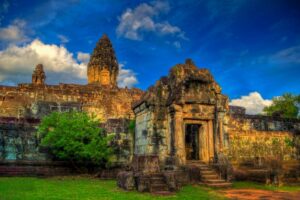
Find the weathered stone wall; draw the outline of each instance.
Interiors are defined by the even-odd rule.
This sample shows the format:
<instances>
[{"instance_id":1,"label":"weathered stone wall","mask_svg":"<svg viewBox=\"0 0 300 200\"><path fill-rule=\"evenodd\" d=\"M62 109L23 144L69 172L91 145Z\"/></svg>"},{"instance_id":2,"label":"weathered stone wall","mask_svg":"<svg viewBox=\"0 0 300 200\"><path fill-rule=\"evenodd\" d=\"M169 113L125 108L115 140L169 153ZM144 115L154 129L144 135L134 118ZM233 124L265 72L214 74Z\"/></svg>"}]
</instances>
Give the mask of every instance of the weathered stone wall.
<instances>
[{"instance_id":1,"label":"weathered stone wall","mask_svg":"<svg viewBox=\"0 0 300 200\"><path fill-rule=\"evenodd\" d=\"M230 111L228 115L226 115L225 120L226 125L224 128L224 140L225 146L230 145L230 137L240 136L243 137L249 137L253 138L258 137L269 137L278 138L283 137L292 138L300 136L300 119L290 119L270 116L256 115L251 115L245 114L245 109L241 107L234 106L230 106Z\"/></svg>"},{"instance_id":2,"label":"weathered stone wall","mask_svg":"<svg viewBox=\"0 0 300 200\"><path fill-rule=\"evenodd\" d=\"M300 137L300 119L289 119L276 117L257 115L247 115L240 112L240 110L238 114L231 110L231 114L226 116L226 122L227 126L224 129L224 146L230 146L230 138L237 137L249 138L249 140L257 138L288 138L293 141L295 138Z\"/></svg>"},{"instance_id":3,"label":"weathered stone wall","mask_svg":"<svg viewBox=\"0 0 300 200\"><path fill-rule=\"evenodd\" d=\"M135 154L140 155L148 154L152 154L154 152L149 149L151 144L151 138L153 134L153 124L151 123L152 121L153 113L145 107L145 104L144 107L140 107L140 109L145 109L140 111L139 112L136 116L136 121L135 140Z\"/></svg>"},{"instance_id":4,"label":"weathered stone wall","mask_svg":"<svg viewBox=\"0 0 300 200\"><path fill-rule=\"evenodd\" d=\"M108 119L116 118L133 118L134 115L131 109L132 103L140 98L143 93L140 89L131 89L115 88L111 89L93 85L75 85L69 84L51 85L37 86L30 84L21 84L17 87L0 86L0 116L5 117L23 117L40 118L42 113L38 109L44 109L52 111L56 110L73 109L81 109L86 112L95 114L99 118L100 122L104 122Z\"/></svg>"},{"instance_id":5,"label":"weathered stone wall","mask_svg":"<svg viewBox=\"0 0 300 200\"><path fill-rule=\"evenodd\" d=\"M228 127L230 130L243 131L255 130L260 131L288 131L296 133L300 130L300 120L296 119L290 119L274 117L269 116L253 115L230 115L228 123Z\"/></svg>"},{"instance_id":6,"label":"weathered stone wall","mask_svg":"<svg viewBox=\"0 0 300 200\"><path fill-rule=\"evenodd\" d=\"M37 121L29 121L22 119L21 120L5 118L1 118L0 123L0 161L9 160L13 161L22 160L37 160L42 161L48 158L45 152L42 152L39 146L39 140L36 134Z\"/></svg>"},{"instance_id":7,"label":"weathered stone wall","mask_svg":"<svg viewBox=\"0 0 300 200\"><path fill-rule=\"evenodd\" d=\"M40 120L36 119L20 118L21 119L14 118L0 117L0 161L4 167L5 163L11 165L14 163L16 164L24 161L29 162L42 162L47 161L51 162L54 161L50 154L47 153L47 150L40 147L40 139L36 133L38 124L39 124ZM116 150L116 155L112 159L113 165L120 165L127 164L130 160L133 153L133 149L132 147L133 141L132 134L129 130L129 119L108 119L105 123L101 123L99 127L103 128L106 133L114 135L112 146ZM30 163L27 165L30 166ZM43 166L43 163L40 165Z\"/></svg>"}]
</instances>

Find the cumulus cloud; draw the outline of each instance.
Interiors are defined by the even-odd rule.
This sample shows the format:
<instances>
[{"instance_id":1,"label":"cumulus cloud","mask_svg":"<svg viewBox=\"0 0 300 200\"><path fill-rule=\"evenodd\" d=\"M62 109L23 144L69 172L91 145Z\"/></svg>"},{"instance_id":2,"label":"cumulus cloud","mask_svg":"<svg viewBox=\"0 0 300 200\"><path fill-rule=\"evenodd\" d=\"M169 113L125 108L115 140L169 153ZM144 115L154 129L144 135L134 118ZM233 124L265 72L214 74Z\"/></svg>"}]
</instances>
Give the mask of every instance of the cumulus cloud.
<instances>
[{"instance_id":1,"label":"cumulus cloud","mask_svg":"<svg viewBox=\"0 0 300 200\"><path fill-rule=\"evenodd\" d=\"M28 80L31 76L32 71L37 64L42 63L46 72L47 80L51 82L77 82L79 78L80 80L86 79L86 63L82 62L78 62L73 56L65 47L52 44L45 44L41 41L39 39L35 39L30 43L26 45L22 46L11 45L5 49L0 52L0 66L1 82L14 82L15 84L20 82L20 80Z\"/></svg>"},{"instance_id":2,"label":"cumulus cloud","mask_svg":"<svg viewBox=\"0 0 300 200\"><path fill-rule=\"evenodd\" d=\"M23 20L18 19L14 20L12 24L11 24L6 27L1 27L0 30L0 42L13 43L18 43L27 41L28 39L25 34L24 30L26 23L24 20Z\"/></svg>"},{"instance_id":3,"label":"cumulus cloud","mask_svg":"<svg viewBox=\"0 0 300 200\"><path fill-rule=\"evenodd\" d=\"M267 99L263 99L263 98L260 93L256 92L252 92L247 96L243 96L239 99L235 99L231 100L230 105L246 107L246 113L249 114L257 114L262 113L264 107L269 106L271 105L272 101Z\"/></svg>"},{"instance_id":4,"label":"cumulus cloud","mask_svg":"<svg viewBox=\"0 0 300 200\"><path fill-rule=\"evenodd\" d=\"M136 75L132 70L124 68L124 64L119 64L119 75L117 79L119 88L120 87L126 87L130 88L134 86L134 85L138 83L138 81L136 77Z\"/></svg>"},{"instance_id":5,"label":"cumulus cloud","mask_svg":"<svg viewBox=\"0 0 300 200\"><path fill-rule=\"evenodd\" d=\"M90 58L90 54L81 52L77 52L77 60L84 63L88 63Z\"/></svg>"},{"instance_id":6,"label":"cumulus cloud","mask_svg":"<svg viewBox=\"0 0 300 200\"><path fill-rule=\"evenodd\" d=\"M121 16L119 19L119 24L116 31L118 36L122 36L129 39L136 40L143 40L143 32L153 32L162 35L173 35L185 39L184 33L179 27L172 25L167 21L160 22L158 19L161 14L166 13L170 10L170 5L166 2L156 1L149 4L145 3L140 4L136 8L132 9L128 8Z\"/></svg>"}]
</instances>

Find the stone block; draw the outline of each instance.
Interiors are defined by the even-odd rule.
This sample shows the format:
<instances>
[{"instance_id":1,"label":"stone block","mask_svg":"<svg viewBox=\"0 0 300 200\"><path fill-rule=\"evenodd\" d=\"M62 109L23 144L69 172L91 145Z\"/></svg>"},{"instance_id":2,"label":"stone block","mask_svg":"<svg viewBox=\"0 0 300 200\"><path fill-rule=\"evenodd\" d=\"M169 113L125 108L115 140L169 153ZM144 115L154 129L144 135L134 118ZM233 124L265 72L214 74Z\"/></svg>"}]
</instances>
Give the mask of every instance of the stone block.
<instances>
[{"instance_id":1,"label":"stone block","mask_svg":"<svg viewBox=\"0 0 300 200\"><path fill-rule=\"evenodd\" d=\"M134 178L133 173L132 171L122 171L118 173L117 178L117 185L121 188L122 188L126 190L134 190L135 188L135 182Z\"/></svg>"}]
</instances>

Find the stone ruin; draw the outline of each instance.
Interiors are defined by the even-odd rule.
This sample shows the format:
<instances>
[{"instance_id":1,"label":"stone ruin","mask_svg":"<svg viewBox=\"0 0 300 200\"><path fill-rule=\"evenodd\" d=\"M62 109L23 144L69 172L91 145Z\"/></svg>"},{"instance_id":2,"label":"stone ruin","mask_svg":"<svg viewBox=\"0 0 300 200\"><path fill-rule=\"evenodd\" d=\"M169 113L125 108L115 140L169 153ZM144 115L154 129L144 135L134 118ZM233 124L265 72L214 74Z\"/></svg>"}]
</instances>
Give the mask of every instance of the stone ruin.
<instances>
[{"instance_id":1,"label":"stone ruin","mask_svg":"<svg viewBox=\"0 0 300 200\"><path fill-rule=\"evenodd\" d=\"M148 191L153 192L172 191L176 190L183 184L198 180L191 178L190 173L195 173L194 177L200 176L199 168L204 167L207 173L210 173L206 180L208 185L226 187L231 185L221 178L207 165L216 159L223 144L223 136L226 125L225 120L225 116L229 109L227 96L223 95L220 87L215 81L210 73L207 69L200 69L196 67L192 60L187 59L185 63L176 65L172 67L168 76L160 79L154 86L150 87L142 97L133 107L136 117L135 144L133 164L132 171L120 173L118 178L120 187L127 189L129 180L135 179L136 187L138 191ZM144 169L148 166L153 170ZM182 168L185 165L187 169Z\"/></svg>"},{"instance_id":2,"label":"stone ruin","mask_svg":"<svg viewBox=\"0 0 300 200\"><path fill-rule=\"evenodd\" d=\"M171 68L169 74L159 80L145 92L136 88L119 88L116 83L119 70L118 64L112 44L107 36L103 35L97 43L88 64L87 75L88 81L87 85L69 84L50 85L46 83L46 75L42 64L38 64L32 74L32 83L22 83L15 87L7 86L0 86L0 175L33 174L37 171L41 174L55 174L53 166L59 167L39 146L39 141L35 134L35 130L42 117L54 111L65 112L72 110L84 111L95 114L99 120L99 124L107 133L116 135L113 143L117 151L116 162L122 166L128 166L126 170L118 174L118 185L125 189L134 189L153 192L172 190L176 190L184 184L202 182L210 186L223 187L230 186L227 168L222 173L219 169L220 164L228 166L228 160L224 157L223 150L229 147L232 139L237 136L248 138L262 137L287 138L294 138L300 136L300 120L294 119L286 119L274 116L247 115L244 108L228 106L228 97L222 94L221 88L207 69L200 69L188 58L184 64L178 64ZM130 133L129 126L131 120L135 120L135 134ZM288 169L300 169L299 161ZM298 170L295 180L299 179L300 175ZM233 166L236 170L240 166Z\"/></svg>"},{"instance_id":3,"label":"stone ruin","mask_svg":"<svg viewBox=\"0 0 300 200\"><path fill-rule=\"evenodd\" d=\"M99 120L99 124L104 128L107 134L115 134L114 143L119 152L115 162L116 164L125 162L129 160L132 154L132 135L128 129L130 121L134 119L134 113L131 108L133 102L139 100L144 91L136 88L119 88L117 85L117 79L119 68L117 60L111 42L107 36L103 35L97 43L89 61L87 73L88 84L84 85L59 83L59 85L50 85L46 83L46 74L42 64L38 64L35 68L32 75L32 83L23 83L19 84L15 87L9 86L0 86L0 174L4 174L8 171L1 172L2 165L7 169L7 164L12 162L19 163L25 160L29 166L35 162L47 162L52 160L46 154L39 149L39 141L35 133L38 122L46 115L54 111L63 112L74 110L87 112L95 115Z\"/></svg>"},{"instance_id":4,"label":"stone ruin","mask_svg":"<svg viewBox=\"0 0 300 200\"><path fill-rule=\"evenodd\" d=\"M167 77L163 77L147 90L140 100L132 106L136 117L134 156L131 166L127 171L120 172L118 176L118 186L127 190L137 189L138 191L159 192L176 191L183 185L189 183L200 183L215 187L230 187L233 172L239 172L238 166L232 166L223 152L230 144L231 138L238 135L244 137L271 137L278 138L283 137L292 138L299 134L300 126L300 120L287 119L264 116L246 115L244 107L228 107L228 97L222 94L221 89L207 69L200 69L188 58L184 64L178 64L171 68ZM285 172L287 177L296 170L300 168L299 162L297 162ZM250 175L246 180L259 180L255 174L256 168L252 171L247 169ZM261 182L268 175L261 173L259 178Z\"/></svg>"},{"instance_id":5,"label":"stone ruin","mask_svg":"<svg viewBox=\"0 0 300 200\"><path fill-rule=\"evenodd\" d=\"M35 85L44 85L45 83L46 76L43 69L43 65L42 64L38 64L35 69L32 75L32 84Z\"/></svg>"},{"instance_id":6,"label":"stone ruin","mask_svg":"<svg viewBox=\"0 0 300 200\"><path fill-rule=\"evenodd\" d=\"M135 149L135 155L149 155L154 154L159 155L160 161L163 162L172 158L176 165L185 165L187 161L195 159L207 162L212 161L222 147L222 143L225 125L224 120L225 115L228 111L228 98L221 93L221 89L207 69L198 69L195 65L189 58L185 64L179 64L170 69L169 77L163 77L152 87L145 93L139 102L134 105L133 109L136 116Z\"/></svg>"},{"instance_id":7,"label":"stone ruin","mask_svg":"<svg viewBox=\"0 0 300 200\"><path fill-rule=\"evenodd\" d=\"M104 34L97 44L92 54L89 62L88 65L87 73L88 77L88 83L91 84L99 84L103 86L117 87L117 79L119 70L119 66L111 43L108 37Z\"/></svg>"}]
</instances>

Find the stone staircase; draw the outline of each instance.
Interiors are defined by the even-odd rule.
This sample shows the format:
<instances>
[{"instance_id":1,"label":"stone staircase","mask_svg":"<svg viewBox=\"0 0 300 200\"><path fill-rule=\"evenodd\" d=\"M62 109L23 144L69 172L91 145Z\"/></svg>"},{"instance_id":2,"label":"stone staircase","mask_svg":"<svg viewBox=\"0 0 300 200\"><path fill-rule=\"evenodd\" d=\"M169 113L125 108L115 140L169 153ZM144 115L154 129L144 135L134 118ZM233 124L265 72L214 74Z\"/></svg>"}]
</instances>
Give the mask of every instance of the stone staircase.
<instances>
[{"instance_id":1,"label":"stone staircase","mask_svg":"<svg viewBox=\"0 0 300 200\"><path fill-rule=\"evenodd\" d=\"M199 176L200 180L203 184L208 186L211 187L220 188L224 188L231 187L232 185L232 183L228 182L223 179L219 177L218 173L211 167L205 163L200 161L188 161L187 165L188 167L189 168L194 170L195 172L195 168L197 169L196 171L200 173Z\"/></svg>"},{"instance_id":2,"label":"stone staircase","mask_svg":"<svg viewBox=\"0 0 300 200\"><path fill-rule=\"evenodd\" d=\"M170 193L169 188L168 190L168 186L163 175L164 174L158 173L156 174L151 174L150 181L150 188L149 188L151 193L163 194L167 194Z\"/></svg>"}]
</instances>

